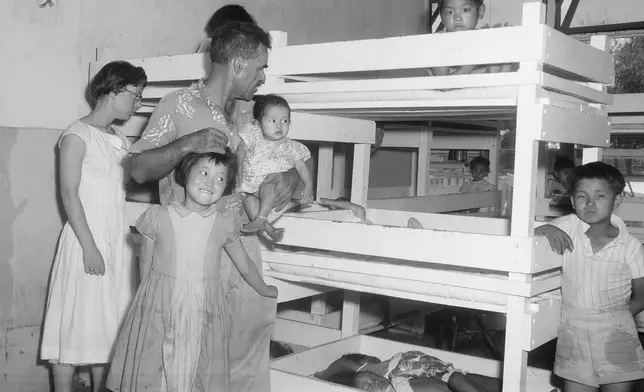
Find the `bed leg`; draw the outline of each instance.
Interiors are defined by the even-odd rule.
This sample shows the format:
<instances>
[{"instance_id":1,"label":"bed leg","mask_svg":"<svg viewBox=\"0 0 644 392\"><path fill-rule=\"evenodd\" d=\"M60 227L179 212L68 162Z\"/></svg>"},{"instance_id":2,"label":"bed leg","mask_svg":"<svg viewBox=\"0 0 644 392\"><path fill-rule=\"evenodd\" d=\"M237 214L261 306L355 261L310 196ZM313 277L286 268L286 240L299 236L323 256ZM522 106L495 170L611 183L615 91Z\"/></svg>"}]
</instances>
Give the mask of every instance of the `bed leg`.
<instances>
[{"instance_id":1,"label":"bed leg","mask_svg":"<svg viewBox=\"0 0 644 392\"><path fill-rule=\"evenodd\" d=\"M317 174L317 184L316 197L318 200L322 197L332 197L333 175L333 151L334 149L332 144L320 143L318 151Z\"/></svg>"},{"instance_id":2,"label":"bed leg","mask_svg":"<svg viewBox=\"0 0 644 392\"><path fill-rule=\"evenodd\" d=\"M528 299L521 297L509 296L507 301L507 314L506 329L505 346L503 362L503 392L525 392L527 383L527 358L528 352L524 350L523 343L525 339L525 327L526 310L528 305Z\"/></svg>"},{"instance_id":3,"label":"bed leg","mask_svg":"<svg viewBox=\"0 0 644 392\"><path fill-rule=\"evenodd\" d=\"M342 314L341 335L342 339L359 334L360 320L360 293L352 291L344 290L344 296Z\"/></svg>"},{"instance_id":4,"label":"bed leg","mask_svg":"<svg viewBox=\"0 0 644 392\"><path fill-rule=\"evenodd\" d=\"M327 302L327 294L326 293L322 294L316 295L311 298L311 306L310 310L311 314L318 315L325 315L331 312L330 308Z\"/></svg>"}]
</instances>

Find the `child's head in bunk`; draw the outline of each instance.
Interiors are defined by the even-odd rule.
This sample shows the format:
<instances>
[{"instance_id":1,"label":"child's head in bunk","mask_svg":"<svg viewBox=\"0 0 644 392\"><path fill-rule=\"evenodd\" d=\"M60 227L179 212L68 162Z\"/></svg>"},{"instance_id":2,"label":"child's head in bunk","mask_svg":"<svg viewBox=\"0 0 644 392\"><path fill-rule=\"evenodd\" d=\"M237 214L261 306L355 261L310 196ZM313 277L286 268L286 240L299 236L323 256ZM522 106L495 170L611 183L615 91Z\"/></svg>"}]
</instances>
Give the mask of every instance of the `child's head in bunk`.
<instances>
[{"instance_id":1,"label":"child's head in bunk","mask_svg":"<svg viewBox=\"0 0 644 392\"><path fill-rule=\"evenodd\" d=\"M490 162L486 157L479 156L471 160L469 164L470 173L472 177L472 181L475 182L483 180L490 172Z\"/></svg>"},{"instance_id":2,"label":"child's head in bunk","mask_svg":"<svg viewBox=\"0 0 644 392\"><path fill-rule=\"evenodd\" d=\"M442 21L446 32L465 31L474 30L479 22L484 16L486 8L483 0L439 0L438 5Z\"/></svg>"},{"instance_id":3,"label":"child's head in bunk","mask_svg":"<svg viewBox=\"0 0 644 392\"><path fill-rule=\"evenodd\" d=\"M112 108L113 113L118 120L126 120L141 107L142 92L147 83L147 77L143 68L135 66L125 61L115 61L107 64L101 68L91 81L88 91L92 101L93 106L107 105Z\"/></svg>"},{"instance_id":4,"label":"child's head in bunk","mask_svg":"<svg viewBox=\"0 0 644 392\"><path fill-rule=\"evenodd\" d=\"M205 30L208 37L212 38L214 32L217 27L219 27L228 22L257 23L254 17L248 13L248 12L242 5L234 4L229 4L221 7L213 14L207 23Z\"/></svg>"},{"instance_id":5,"label":"child's head in bunk","mask_svg":"<svg viewBox=\"0 0 644 392\"><path fill-rule=\"evenodd\" d=\"M360 371L358 372L343 372L335 374L328 378L327 381L333 383L371 392L383 392L392 391L390 380L386 377L381 376L371 371Z\"/></svg>"},{"instance_id":6,"label":"child's head in bunk","mask_svg":"<svg viewBox=\"0 0 644 392\"><path fill-rule=\"evenodd\" d=\"M613 211L622 202L622 196L625 186L625 179L619 170L614 167L603 162L593 162L575 168L569 175L569 180L573 191L571 199L576 215L583 221L588 224L600 224L606 222L610 222L610 218Z\"/></svg>"},{"instance_id":7,"label":"child's head in bunk","mask_svg":"<svg viewBox=\"0 0 644 392\"><path fill-rule=\"evenodd\" d=\"M203 211L220 200L223 196L230 195L235 187L235 179L236 171L234 155L228 150L214 148L203 153L191 153L182 160L175 171L175 181L185 189L184 206L193 211Z\"/></svg>"},{"instance_id":8,"label":"child's head in bunk","mask_svg":"<svg viewBox=\"0 0 644 392\"><path fill-rule=\"evenodd\" d=\"M556 182L560 184L568 193L572 193L572 188L569 180L569 176L575 167L574 162L569 158L564 156L558 155L555 159L553 170L553 176Z\"/></svg>"},{"instance_id":9,"label":"child's head in bunk","mask_svg":"<svg viewBox=\"0 0 644 392\"><path fill-rule=\"evenodd\" d=\"M255 121L261 129L264 139L270 141L278 141L283 139L289 134L290 120L290 107L288 103L283 97L272 94L254 97L255 102L253 109L253 116Z\"/></svg>"}]
</instances>

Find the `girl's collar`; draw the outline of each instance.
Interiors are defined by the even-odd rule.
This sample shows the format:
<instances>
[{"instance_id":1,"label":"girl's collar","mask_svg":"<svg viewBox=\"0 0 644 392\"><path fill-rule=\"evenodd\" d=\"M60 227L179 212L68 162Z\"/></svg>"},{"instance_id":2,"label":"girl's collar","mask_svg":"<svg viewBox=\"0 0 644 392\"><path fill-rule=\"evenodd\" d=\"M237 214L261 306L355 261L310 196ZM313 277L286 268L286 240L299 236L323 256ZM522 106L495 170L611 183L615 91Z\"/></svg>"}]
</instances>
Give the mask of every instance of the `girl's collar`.
<instances>
[{"instance_id":1,"label":"girl's collar","mask_svg":"<svg viewBox=\"0 0 644 392\"><path fill-rule=\"evenodd\" d=\"M184 218L192 213L196 213L204 217L208 217L216 213L217 210L216 203L213 204L206 209L202 211L196 212L198 211L193 211L187 208L184 204L180 202L175 200L171 204L177 213L183 218Z\"/></svg>"}]
</instances>

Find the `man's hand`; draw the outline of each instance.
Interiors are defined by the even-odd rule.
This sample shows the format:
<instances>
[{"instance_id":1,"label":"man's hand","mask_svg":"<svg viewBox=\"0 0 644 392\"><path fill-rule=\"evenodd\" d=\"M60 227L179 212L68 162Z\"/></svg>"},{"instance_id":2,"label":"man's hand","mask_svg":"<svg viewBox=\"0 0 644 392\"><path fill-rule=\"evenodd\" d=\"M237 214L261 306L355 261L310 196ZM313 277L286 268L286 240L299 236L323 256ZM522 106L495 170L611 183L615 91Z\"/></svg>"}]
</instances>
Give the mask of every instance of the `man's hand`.
<instances>
[{"instance_id":1,"label":"man's hand","mask_svg":"<svg viewBox=\"0 0 644 392\"><path fill-rule=\"evenodd\" d=\"M212 128L205 128L182 137L184 143L183 147L185 151L195 153L202 153L212 148L220 148L225 149L228 143L228 137L223 131Z\"/></svg>"},{"instance_id":2,"label":"man's hand","mask_svg":"<svg viewBox=\"0 0 644 392\"><path fill-rule=\"evenodd\" d=\"M286 207L291 200L299 182L299 176L294 169L287 172L281 173L273 173L268 175L260 187L265 186L265 184L272 183L275 185L275 190L276 200L274 204L275 211L280 211Z\"/></svg>"}]
</instances>

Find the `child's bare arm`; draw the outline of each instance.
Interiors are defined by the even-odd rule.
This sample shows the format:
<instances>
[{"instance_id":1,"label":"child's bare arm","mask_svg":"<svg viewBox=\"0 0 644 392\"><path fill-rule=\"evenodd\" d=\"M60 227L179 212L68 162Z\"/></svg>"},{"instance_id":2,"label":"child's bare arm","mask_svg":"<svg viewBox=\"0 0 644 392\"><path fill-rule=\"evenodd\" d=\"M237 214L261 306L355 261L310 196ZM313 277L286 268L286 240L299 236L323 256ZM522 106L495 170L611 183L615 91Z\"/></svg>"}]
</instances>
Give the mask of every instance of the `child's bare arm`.
<instances>
[{"instance_id":1,"label":"child's bare arm","mask_svg":"<svg viewBox=\"0 0 644 392\"><path fill-rule=\"evenodd\" d=\"M565 232L556 226L548 224L546 224L535 228L534 233L535 236L545 236L549 241L552 250L558 254L563 254L566 250L573 251L574 248L572 240Z\"/></svg>"},{"instance_id":2,"label":"child's bare arm","mask_svg":"<svg viewBox=\"0 0 644 392\"><path fill-rule=\"evenodd\" d=\"M236 268L245 281L259 294L265 297L277 298L278 291L276 287L267 285L262 278L253 262L248 255L243 246L241 240L238 240L225 246L225 250L231 259Z\"/></svg>"},{"instance_id":3,"label":"child's bare arm","mask_svg":"<svg viewBox=\"0 0 644 392\"><path fill-rule=\"evenodd\" d=\"M634 279L632 281L632 295L631 300L630 309L633 315L636 315L644 311L644 277L640 278Z\"/></svg>"},{"instance_id":4,"label":"child's bare arm","mask_svg":"<svg viewBox=\"0 0 644 392\"><path fill-rule=\"evenodd\" d=\"M243 177L243 163L245 159L246 153L246 146L243 140L241 140L238 145L237 149L235 153L235 159L237 168L237 180L239 184L242 181Z\"/></svg>"},{"instance_id":5,"label":"child's bare arm","mask_svg":"<svg viewBox=\"0 0 644 392\"><path fill-rule=\"evenodd\" d=\"M139 279L142 280L149 273L153 260L153 256L154 252L155 242L147 237L141 236L142 239L140 248L139 267Z\"/></svg>"},{"instance_id":6,"label":"child's bare arm","mask_svg":"<svg viewBox=\"0 0 644 392\"><path fill-rule=\"evenodd\" d=\"M430 69L431 73L431 75L428 71L428 75L433 76L445 76L450 75L450 67L435 67Z\"/></svg>"}]
</instances>

